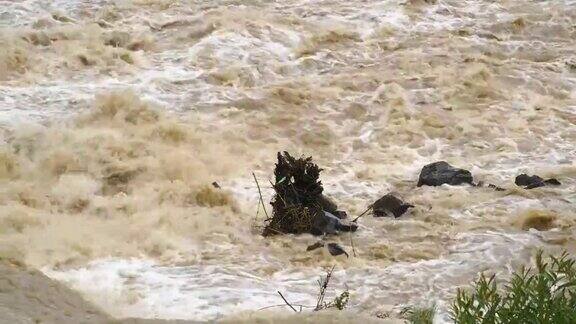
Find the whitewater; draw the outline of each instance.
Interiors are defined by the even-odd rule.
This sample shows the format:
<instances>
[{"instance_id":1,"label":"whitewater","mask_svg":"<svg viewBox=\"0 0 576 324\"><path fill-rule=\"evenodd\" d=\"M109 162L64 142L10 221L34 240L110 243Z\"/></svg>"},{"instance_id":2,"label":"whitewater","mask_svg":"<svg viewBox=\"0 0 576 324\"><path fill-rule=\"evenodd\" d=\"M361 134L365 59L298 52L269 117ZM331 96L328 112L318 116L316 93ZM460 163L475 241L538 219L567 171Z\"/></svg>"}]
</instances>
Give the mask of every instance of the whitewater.
<instances>
[{"instance_id":1,"label":"whitewater","mask_svg":"<svg viewBox=\"0 0 576 324\"><path fill-rule=\"evenodd\" d=\"M376 318L388 313L393 319L405 305L437 306L436 323L449 322L449 304L458 287L466 287L483 271L505 276L530 260L537 248L552 252L576 249L576 1L494 0L285 0L115 0L0 0L0 258L17 259L78 291L82 296L116 318L128 317L212 321L261 314L260 308L281 304L277 290L295 304L315 305L318 278L335 265L329 297L348 288L351 300L345 312ZM265 203L274 196L269 184L278 150L297 156L311 156L324 170L320 176L326 193L353 217L381 196L392 191L416 206L399 219L363 217L353 238L356 257L333 257L323 249L307 252L306 247L318 240L311 235L263 237L259 234L265 218L252 172L259 178ZM441 160L471 171L475 179L503 187L505 191L465 186L415 187L422 166ZM558 178L563 185L526 190L514 184L514 176L522 173ZM347 234L328 238L351 251L351 237ZM291 312L287 307L274 307L269 316Z\"/></svg>"}]
</instances>

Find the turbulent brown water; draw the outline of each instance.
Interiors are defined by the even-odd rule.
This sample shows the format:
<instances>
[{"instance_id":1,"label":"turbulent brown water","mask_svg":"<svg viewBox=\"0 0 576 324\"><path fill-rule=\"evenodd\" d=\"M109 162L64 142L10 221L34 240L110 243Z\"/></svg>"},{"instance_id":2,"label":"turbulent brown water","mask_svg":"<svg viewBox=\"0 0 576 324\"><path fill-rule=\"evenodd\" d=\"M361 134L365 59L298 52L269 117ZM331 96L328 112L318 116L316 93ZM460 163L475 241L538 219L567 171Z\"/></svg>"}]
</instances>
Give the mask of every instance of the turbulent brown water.
<instances>
[{"instance_id":1,"label":"turbulent brown water","mask_svg":"<svg viewBox=\"0 0 576 324\"><path fill-rule=\"evenodd\" d=\"M469 284L481 270L505 274L528 261L536 248L574 250L576 205L576 1L373 0L357 1L188 1L164 0L72 1L0 1L0 256L20 259L65 282L117 317L129 316L210 320L281 303L275 292L280 289L294 303L314 304L317 278L327 266L336 265L333 290L351 289L350 311L368 315L397 310L406 305L439 305L438 322L446 321L447 304L457 287ZM263 222L262 210L256 220L258 192L250 173L254 171L264 185L271 176L277 150L312 156L325 170L322 177L326 192L354 216L380 196L392 190L417 207L398 220L363 217L354 239L357 257L332 257L325 251L304 252L316 239L311 236L262 238L254 225ZM470 170L480 180L507 188L504 192L468 187L415 187L420 167L439 159ZM513 185L515 175L524 172L558 178L564 185L526 191ZM329 238L350 250L350 236ZM545 219L540 231L526 225ZM271 199L272 190L264 189L265 200ZM217 181L224 190L213 189L211 182Z\"/></svg>"}]
</instances>

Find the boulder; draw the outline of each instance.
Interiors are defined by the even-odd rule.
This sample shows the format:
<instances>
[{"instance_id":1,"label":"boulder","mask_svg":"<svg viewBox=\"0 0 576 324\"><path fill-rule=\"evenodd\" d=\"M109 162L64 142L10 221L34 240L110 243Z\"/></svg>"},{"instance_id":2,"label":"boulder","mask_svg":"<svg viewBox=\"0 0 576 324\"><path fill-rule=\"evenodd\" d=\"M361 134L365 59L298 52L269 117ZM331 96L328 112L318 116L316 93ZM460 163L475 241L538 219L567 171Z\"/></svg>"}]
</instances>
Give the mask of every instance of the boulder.
<instances>
[{"instance_id":1,"label":"boulder","mask_svg":"<svg viewBox=\"0 0 576 324\"><path fill-rule=\"evenodd\" d=\"M331 234L336 234L339 232L353 232L357 230L357 224L353 223L346 223L336 216L328 212L324 211L323 217L316 217L313 226L311 233L316 235Z\"/></svg>"},{"instance_id":2,"label":"boulder","mask_svg":"<svg viewBox=\"0 0 576 324\"><path fill-rule=\"evenodd\" d=\"M420 174L417 186L419 187L423 185L432 186L439 186L445 184L454 185L469 184L473 184L473 178L471 173L467 170L456 168L444 161L438 161L424 166Z\"/></svg>"},{"instance_id":3,"label":"boulder","mask_svg":"<svg viewBox=\"0 0 576 324\"><path fill-rule=\"evenodd\" d=\"M558 180L553 178L545 180L538 175L534 175L530 176L526 174L521 174L516 177L515 181L515 185L524 187L526 189L531 189L541 187L548 185L562 185Z\"/></svg>"},{"instance_id":4,"label":"boulder","mask_svg":"<svg viewBox=\"0 0 576 324\"><path fill-rule=\"evenodd\" d=\"M409 208L413 208L414 206L410 204L405 203L400 199L391 194L386 194L374 203L372 208L374 217L393 216L396 218L404 214Z\"/></svg>"},{"instance_id":5,"label":"boulder","mask_svg":"<svg viewBox=\"0 0 576 324\"><path fill-rule=\"evenodd\" d=\"M343 254L347 256L345 257L349 257L348 253L338 244L336 243L329 243L327 246L327 248L329 252L332 256L338 256Z\"/></svg>"}]
</instances>

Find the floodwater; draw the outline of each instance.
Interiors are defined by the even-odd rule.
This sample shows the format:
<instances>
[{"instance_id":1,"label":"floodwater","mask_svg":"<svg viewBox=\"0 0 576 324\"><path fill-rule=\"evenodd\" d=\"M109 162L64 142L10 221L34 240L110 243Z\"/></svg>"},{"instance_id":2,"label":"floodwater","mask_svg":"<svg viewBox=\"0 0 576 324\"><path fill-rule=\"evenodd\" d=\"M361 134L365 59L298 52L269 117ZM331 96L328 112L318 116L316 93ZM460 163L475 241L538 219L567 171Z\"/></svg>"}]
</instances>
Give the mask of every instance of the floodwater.
<instances>
[{"instance_id":1,"label":"floodwater","mask_svg":"<svg viewBox=\"0 0 576 324\"><path fill-rule=\"evenodd\" d=\"M448 321L447 308L457 288L466 286L482 271L506 274L529 261L536 249L574 251L576 210L576 1L495 0L227 1L148 0L88 1L0 0L0 256L18 258L69 285L114 316L176 319L213 320L282 303L277 290L294 303L314 306L318 289L316 280L335 264L329 297L348 288L351 294L348 311L374 315L385 311L393 315L405 305L438 306L437 322ZM251 174L258 176L266 202L273 197L268 185L278 150L312 157L324 170L321 176L326 192L350 215L358 215L377 198L391 191L417 207L398 219L361 218L358 233L327 238L351 251L353 242L356 257L333 257L323 250L305 252L318 239L309 235L263 238L257 232L266 215L258 206L258 191ZM507 191L461 186L415 187L419 171L425 164L440 160L471 170L476 180L499 185ZM514 185L514 177L523 172L560 179L562 186L525 190ZM223 189L210 186L215 180Z\"/></svg>"}]
</instances>

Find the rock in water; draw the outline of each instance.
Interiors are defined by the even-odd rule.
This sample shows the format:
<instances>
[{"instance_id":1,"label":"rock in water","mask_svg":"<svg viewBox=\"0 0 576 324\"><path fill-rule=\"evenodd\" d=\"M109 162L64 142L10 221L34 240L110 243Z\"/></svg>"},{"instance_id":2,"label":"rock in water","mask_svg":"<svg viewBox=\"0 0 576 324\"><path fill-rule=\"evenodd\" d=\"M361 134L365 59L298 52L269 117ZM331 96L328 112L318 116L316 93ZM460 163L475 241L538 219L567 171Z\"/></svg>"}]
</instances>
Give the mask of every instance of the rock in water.
<instances>
[{"instance_id":1,"label":"rock in water","mask_svg":"<svg viewBox=\"0 0 576 324\"><path fill-rule=\"evenodd\" d=\"M552 179L548 179L544 181L547 185L554 185L558 186L561 185L561 182L558 180L554 178L550 178Z\"/></svg>"},{"instance_id":2,"label":"rock in water","mask_svg":"<svg viewBox=\"0 0 576 324\"><path fill-rule=\"evenodd\" d=\"M530 176L526 174L521 174L516 177L515 182L516 185L525 187L525 189L531 189L541 187L548 185L562 185L558 180L553 178L545 180L537 175Z\"/></svg>"},{"instance_id":3,"label":"rock in water","mask_svg":"<svg viewBox=\"0 0 576 324\"><path fill-rule=\"evenodd\" d=\"M417 187L424 185L433 186L439 186L443 184L456 185L465 184L463 183L473 184L473 178L471 173L467 170L456 168L444 161L440 161L425 165L421 171Z\"/></svg>"},{"instance_id":4,"label":"rock in water","mask_svg":"<svg viewBox=\"0 0 576 324\"><path fill-rule=\"evenodd\" d=\"M330 198L323 194L321 195L320 195L318 203L320 204L323 210L328 212L332 214L335 214L338 209L338 207L336 203Z\"/></svg>"},{"instance_id":5,"label":"rock in water","mask_svg":"<svg viewBox=\"0 0 576 324\"><path fill-rule=\"evenodd\" d=\"M340 231L345 232L353 232L357 230L357 224L353 223L348 224L343 222L340 218L324 210L324 217L316 217L313 226L312 234L318 235L327 234L335 234Z\"/></svg>"},{"instance_id":6,"label":"rock in water","mask_svg":"<svg viewBox=\"0 0 576 324\"><path fill-rule=\"evenodd\" d=\"M496 191L504 191L507 190L503 188L493 184L488 184L487 187ZM476 185L472 184L477 187L485 187L485 183L483 181L479 181Z\"/></svg>"},{"instance_id":7,"label":"rock in water","mask_svg":"<svg viewBox=\"0 0 576 324\"><path fill-rule=\"evenodd\" d=\"M323 194L319 197L319 203L324 211L328 212L333 215L341 219L343 219L347 218L347 214L345 211L339 210L337 204L330 198Z\"/></svg>"},{"instance_id":8,"label":"rock in water","mask_svg":"<svg viewBox=\"0 0 576 324\"><path fill-rule=\"evenodd\" d=\"M310 244L307 248L307 251L312 251L322 247L324 247L324 243L321 241L319 241L315 243L311 245Z\"/></svg>"},{"instance_id":9,"label":"rock in water","mask_svg":"<svg viewBox=\"0 0 576 324\"><path fill-rule=\"evenodd\" d=\"M408 208L415 207L412 205L404 202L400 199L396 197L391 194L387 194L376 201L373 205L373 213L375 217L380 217L387 216L391 214L396 218L399 217L406 212Z\"/></svg>"},{"instance_id":10,"label":"rock in water","mask_svg":"<svg viewBox=\"0 0 576 324\"><path fill-rule=\"evenodd\" d=\"M349 257L349 256L345 250L339 245L336 243L329 243L327 246L327 248L329 252L332 256L336 256L344 254L347 256L345 257Z\"/></svg>"}]
</instances>

